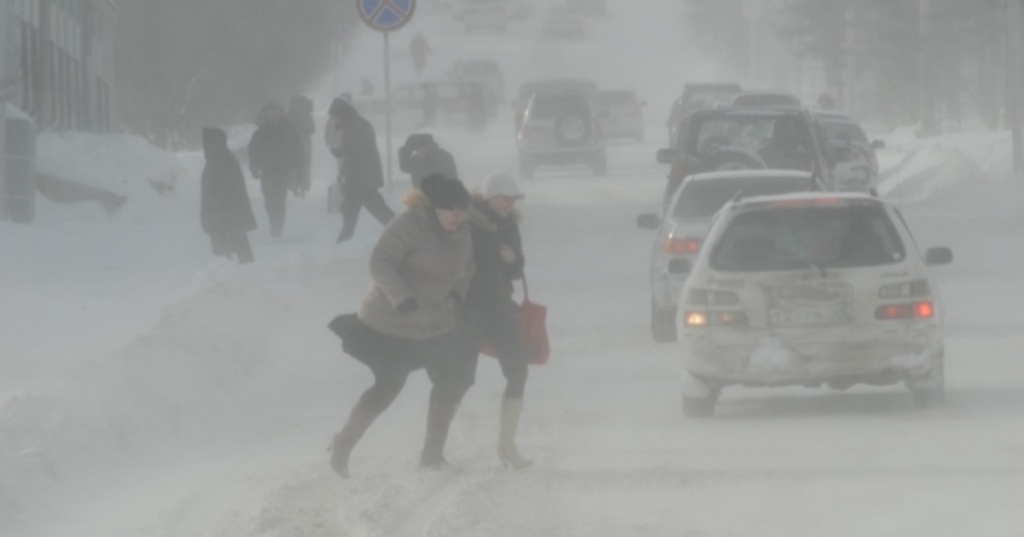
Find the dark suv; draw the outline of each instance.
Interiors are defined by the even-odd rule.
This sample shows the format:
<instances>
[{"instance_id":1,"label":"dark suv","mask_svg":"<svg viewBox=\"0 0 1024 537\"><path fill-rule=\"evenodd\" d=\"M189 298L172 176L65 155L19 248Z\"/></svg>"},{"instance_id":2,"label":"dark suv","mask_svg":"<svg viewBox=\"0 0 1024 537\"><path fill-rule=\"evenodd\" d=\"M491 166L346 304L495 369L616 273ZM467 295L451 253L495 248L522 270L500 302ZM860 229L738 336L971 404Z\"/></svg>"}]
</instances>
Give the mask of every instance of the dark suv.
<instances>
[{"instance_id":1,"label":"dark suv","mask_svg":"<svg viewBox=\"0 0 1024 537\"><path fill-rule=\"evenodd\" d=\"M607 174L607 155L601 127L601 119L584 92L562 92L557 93L535 93L528 101L517 140L521 171L523 178L532 178L537 167L543 165L558 165L587 164L597 176Z\"/></svg>"},{"instance_id":2,"label":"dark suv","mask_svg":"<svg viewBox=\"0 0 1024 537\"><path fill-rule=\"evenodd\" d=\"M830 147L821 128L807 109L786 107L782 108L719 108L695 112L685 121L675 146L658 151L657 162L672 165L665 196L666 202L685 177L702 172L751 169L803 170L811 172L824 187L831 190L835 188L832 176L833 160Z\"/></svg>"}]
</instances>

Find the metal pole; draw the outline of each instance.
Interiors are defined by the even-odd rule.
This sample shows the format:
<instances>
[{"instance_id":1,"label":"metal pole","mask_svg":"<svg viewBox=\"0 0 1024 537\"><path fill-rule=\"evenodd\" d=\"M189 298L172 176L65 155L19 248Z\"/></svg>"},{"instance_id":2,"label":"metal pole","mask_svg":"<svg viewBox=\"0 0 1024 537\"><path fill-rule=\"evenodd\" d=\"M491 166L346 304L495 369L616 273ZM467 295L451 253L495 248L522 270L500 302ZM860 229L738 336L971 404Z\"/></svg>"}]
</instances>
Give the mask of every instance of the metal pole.
<instances>
[{"instance_id":1,"label":"metal pole","mask_svg":"<svg viewBox=\"0 0 1024 537\"><path fill-rule=\"evenodd\" d=\"M392 164L392 109L391 92L390 69L390 55L389 32L383 32L384 38L384 48L385 56L384 60L385 70L385 85L386 107L387 111L386 118L386 144L387 180L387 186L389 193L393 187Z\"/></svg>"},{"instance_id":2,"label":"metal pole","mask_svg":"<svg viewBox=\"0 0 1024 537\"><path fill-rule=\"evenodd\" d=\"M1006 96L1006 104L1011 124L1012 142L1013 168L1015 172L1024 171L1024 148L1022 140L1021 107L1019 101L1021 94L1021 26L1021 0L1007 0L1007 14L1006 18L1007 26L1007 76L1008 80Z\"/></svg>"}]
</instances>

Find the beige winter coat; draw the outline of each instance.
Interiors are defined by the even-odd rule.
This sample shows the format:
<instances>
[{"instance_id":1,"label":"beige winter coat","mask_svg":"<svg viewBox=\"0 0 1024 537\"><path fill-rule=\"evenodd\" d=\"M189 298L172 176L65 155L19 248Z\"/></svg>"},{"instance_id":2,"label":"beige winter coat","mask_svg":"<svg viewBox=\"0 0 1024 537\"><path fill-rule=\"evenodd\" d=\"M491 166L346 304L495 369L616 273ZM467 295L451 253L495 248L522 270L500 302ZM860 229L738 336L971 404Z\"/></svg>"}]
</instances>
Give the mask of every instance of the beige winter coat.
<instances>
[{"instance_id":1,"label":"beige winter coat","mask_svg":"<svg viewBox=\"0 0 1024 537\"><path fill-rule=\"evenodd\" d=\"M420 341L444 334L456 327L455 309L458 304L451 296L453 290L457 291L459 303L465 300L469 285L475 271L470 232L466 224L452 234L443 230L428 199L420 190L409 191L404 201L409 208L390 222L377 242L370 259L370 272L374 282L363 302L359 317L367 326L383 334ZM406 300L415 297L419 307L415 311L400 313L396 308Z\"/></svg>"}]
</instances>

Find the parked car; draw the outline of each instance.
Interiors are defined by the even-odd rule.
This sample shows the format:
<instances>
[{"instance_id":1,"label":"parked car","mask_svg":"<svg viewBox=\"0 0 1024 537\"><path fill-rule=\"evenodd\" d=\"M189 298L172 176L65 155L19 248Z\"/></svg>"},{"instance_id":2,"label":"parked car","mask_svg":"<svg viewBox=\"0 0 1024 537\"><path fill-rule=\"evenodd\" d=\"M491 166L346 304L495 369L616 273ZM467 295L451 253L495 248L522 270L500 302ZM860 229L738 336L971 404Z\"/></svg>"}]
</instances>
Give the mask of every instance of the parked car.
<instances>
[{"instance_id":1,"label":"parked car","mask_svg":"<svg viewBox=\"0 0 1024 537\"><path fill-rule=\"evenodd\" d=\"M710 416L722 388L733 385L753 386L826 385L838 391L859 383L883 385L905 382L918 406L942 405L944 395L943 305L934 281L929 278L927 267L952 262L950 248L932 248L921 254L898 209L883 200L861 193L805 193L742 199L728 203L716 218L683 289L676 319L682 363L682 408L688 416Z\"/></svg>"},{"instance_id":2,"label":"parked car","mask_svg":"<svg viewBox=\"0 0 1024 537\"><path fill-rule=\"evenodd\" d=\"M870 140L859 123L847 115L835 111L814 110L813 113L832 147L834 158L836 162L835 173L838 190L867 191L876 186L879 170L876 151L885 147L883 140Z\"/></svg>"},{"instance_id":3,"label":"parked car","mask_svg":"<svg viewBox=\"0 0 1024 537\"><path fill-rule=\"evenodd\" d=\"M527 82L520 86L515 99L511 103L514 111L516 132L521 128L526 106L533 94L576 92L584 94L593 110L599 109L599 102L598 98L599 92L597 84L591 80L564 78L557 78L553 79L543 79Z\"/></svg>"},{"instance_id":4,"label":"parked car","mask_svg":"<svg viewBox=\"0 0 1024 537\"><path fill-rule=\"evenodd\" d=\"M585 39L587 34L585 21L581 15L561 12L554 12L545 20L542 31L542 38L549 40L559 39L578 40Z\"/></svg>"},{"instance_id":5,"label":"parked car","mask_svg":"<svg viewBox=\"0 0 1024 537\"><path fill-rule=\"evenodd\" d=\"M496 61L488 59L470 59L457 61L449 73L451 79L458 82L467 81L479 81L487 84L499 103L505 101L505 91L504 76L500 64Z\"/></svg>"},{"instance_id":6,"label":"parked car","mask_svg":"<svg viewBox=\"0 0 1024 537\"><path fill-rule=\"evenodd\" d=\"M647 102L640 100L635 91L631 90L600 90L598 96L600 109L607 112L602 124L604 134L606 139L615 138L628 138L640 141L644 140L644 118L643 109Z\"/></svg>"},{"instance_id":7,"label":"parked car","mask_svg":"<svg viewBox=\"0 0 1024 537\"><path fill-rule=\"evenodd\" d=\"M734 107L766 107L789 106L801 106L800 99L788 93L772 92L744 92L735 96L729 104Z\"/></svg>"},{"instance_id":8,"label":"parked car","mask_svg":"<svg viewBox=\"0 0 1024 537\"><path fill-rule=\"evenodd\" d=\"M637 225L642 228L656 230L650 261L651 307L651 332L655 341L672 341L676 339L675 317L681 291L704 241L713 217L725 203L739 195L752 196L821 190L821 185L815 177L808 172L777 170L742 170L738 171L711 172L692 175L687 178L672 198L663 217L651 213L638 216Z\"/></svg>"},{"instance_id":9,"label":"parked car","mask_svg":"<svg viewBox=\"0 0 1024 537\"><path fill-rule=\"evenodd\" d=\"M583 91L554 93L534 93L526 107L523 123L517 137L521 173L524 178L533 178L537 166L585 164L597 175L607 174L607 153L601 130L599 113L591 105L591 101Z\"/></svg>"},{"instance_id":10,"label":"parked car","mask_svg":"<svg viewBox=\"0 0 1024 537\"><path fill-rule=\"evenodd\" d=\"M441 80L401 85L392 90L391 103L393 128L398 132L411 132L425 127L424 103L428 85L436 97L436 121L443 124L463 126L468 123L469 96L472 88L478 89L485 97L488 117L494 117L497 113L497 98L493 93L489 84L481 80ZM380 128L385 120L387 112L387 102L384 96L355 96L354 106L368 119Z\"/></svg>"},{"instance_id":11,"label":"parked car","mask_svg":"<svg viewBox=\"0 0 1024 537\"><path fill-rule=\"evenodd\" d=\"M784 169L809 171L816 175L827 189L833 190L835 186L832 175L832 158L829 145L811 113L803 108L740 108L725 107L695 112L683 123L684 127L674 148L660 150L656 156L659 163L673 164L663 200L667 202L686 176L701 172L742 169Z\"/></svg>"},{"instance_id":12,"label":"parked car","mask_svg":"<svg viewBox=\"0 0 1024 537\"><path fill-rule=\"evenodd\" d=\"M669 147L675 147L678 134L682 127L681 123L685 117L694 112L716 106L729 104L735 96L743 91L741 85L734 83L694 83L685 85L683 93L674 101L669 115L666 121L668 132Z\"/></svg>"}]
</instances>

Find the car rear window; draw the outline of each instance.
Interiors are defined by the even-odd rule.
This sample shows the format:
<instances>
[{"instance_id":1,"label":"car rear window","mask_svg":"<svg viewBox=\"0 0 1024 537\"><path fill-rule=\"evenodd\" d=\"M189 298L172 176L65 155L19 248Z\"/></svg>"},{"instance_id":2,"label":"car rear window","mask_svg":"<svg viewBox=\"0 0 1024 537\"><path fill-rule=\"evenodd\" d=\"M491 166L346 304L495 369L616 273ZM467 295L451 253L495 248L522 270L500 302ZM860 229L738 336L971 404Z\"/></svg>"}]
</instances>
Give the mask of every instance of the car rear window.
<instances>
[{"instance_id":1,"label":"car rear window","mask_svg":"<svg viewBox=\"0 0 1024 537\"><path fill-rule=\"evenodd\" d=\"M793 178L724 178L696 181L685 184L673 210L673 217L679 219L708 219L739 193L748 196L776 195L809 190L812 184L810 178L791 177Z\"/></svg>"},{"instance_id":2,"label":"car rear window","mask_svg":"<svg viewBox=\"0 0 1024 537\"><path fill-rule=\"evenodd\" d=\"M710 265L716 270L727 272L754 272L861 267L896 263L905 259L906 250L886 211L879 204L869 203L832 206L784 206L744 212L731 221L711 252Z\"/></svg>"},{"instance_id":3,"label":"car rear window","mask_svg":"<svg viewBox=\"0 0 1024 537\"><path fill-rule=\"evenodd\" d=\"M563 117L567 115L582 115L589 116L588 106L586 102L582 97L574 95L545 95L543 96L535 96L532 100L529 109L528 114L531 119L553 119Z\"/></svg>"}]
</instances>

